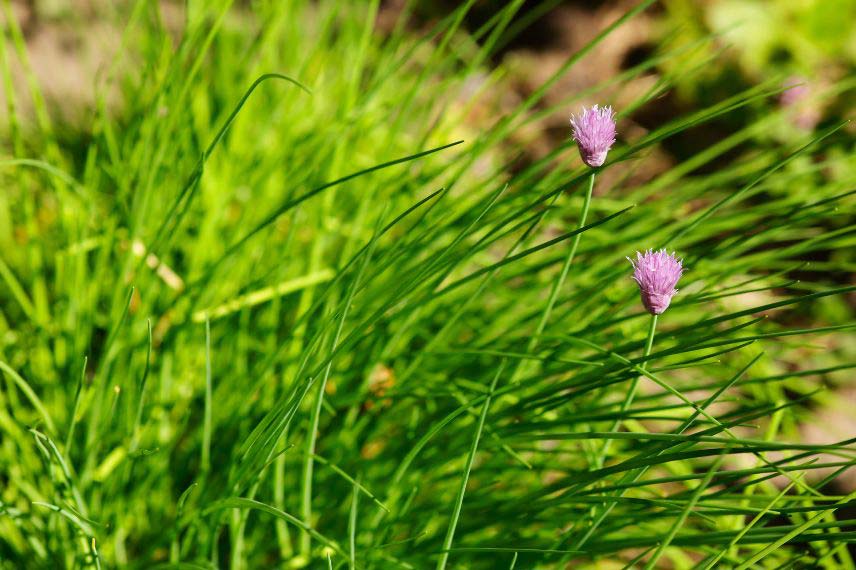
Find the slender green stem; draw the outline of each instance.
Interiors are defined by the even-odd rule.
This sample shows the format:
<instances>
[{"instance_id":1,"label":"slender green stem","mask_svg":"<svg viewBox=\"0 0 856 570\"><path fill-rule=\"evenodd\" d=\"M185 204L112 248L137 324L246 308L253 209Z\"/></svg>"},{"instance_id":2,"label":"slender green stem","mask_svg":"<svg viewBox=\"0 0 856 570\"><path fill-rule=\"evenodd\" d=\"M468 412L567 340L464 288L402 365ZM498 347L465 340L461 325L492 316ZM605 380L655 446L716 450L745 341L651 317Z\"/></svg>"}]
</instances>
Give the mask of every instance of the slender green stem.
<instances>
[{"instance_id":1,"label":"slender green stem","mask_svg":"<svg viewBox=\"0 0 856 570\"><path fill-rule=\"evenodd\" d=\"M650 320L649 328L646 343L645 350L643 356L647 358L651 352L658 318L658 314L653 314ZM647 370L647 361L640 363L640 368Z\"/></svg>"},{"instance_id":2,"label":"slender green stem","mask_svg":"<svg viewBox=\"0 0 856 570\"><path fill-rule=\"evenodd\" d=\"M66 456L70 456L70 451L77 420L77 415L79 410L85 379L88 359L85 355L84 357L82 369L75 395L74 404L72 410L64 451Z\"/></svg>"},{"instance_id":3,"label":"slender green stem","mask_svg":"<svg viewBox=\"0 0 856 570\"><path fill-rule=\"evenodd\" d=\"M437 565L437 570L444 570L449 557L449 552L452 545L456 528L461 512L467 484L478 446L480 437L483 430L489 407L499 379L505 367L504 359L493 379L488 393L482 408L475 433L471 445L460 487L456 499L455 505L443 544L442 553Z\"/></svg>"},{"instance_id":4,"label":"slender green stem","mask_svg":"<svg viewBox=\"0 0 856 570\"><path fill-rule=\"evenodd\" d=\"M147 319L148 341L145 365L143 374L140 382L137 407L132 432L131 441L129 448L132 452L136 451L139 441L139 434L142 422L142 414L145 401L145 391L149 374L150 368L152 344L153 344L151 319ZM75 407L75 414L77 410L77 401ZM86 361L84 361L84 373L85 369ZM81 385L82 387L83 377L81 377ZM77 393L79 398L80 392Z\"/></svg>"},{"instance_id":5,"label":"slender green stem","mask_svg":"<svg viewBox=\"0 0 856 570\"><path fill-rule=\"evenodd\" d=\"M595 174L593 171L589 178L589 183L585 197L577 229L584 227L586 223L587 217L591 202L595 180ZM564 273L562 280L563 281L573 260L581 239L582 233L575 235L565 266L563 268ZM561 289L561 283L556 289ZM553 303L556 301L553 298Z\"/></svg>"},{"instance_id":6,"label":"slender green stem","mask_svg":"<svg viewBox=\"0 0 856 570\"><path fill-rule=\"evenodd\" d=\"M318 433L320 416L327 384L333 365L333 360L332 356L325 367L310 421L304 460L302 480L302 492L301 513L306 524L312 525L312 493L315 449ZM345 322L347 318L353 297L373 252L373 245L363 259L347 292L341 316L331 344L331 356L335 353L341 339ZM310 557L312 533L306 532L301 535L301 553L308 558Z\"/></svg>"},{"instance_id":7,"label":"slender green stem","mask_svg":"<svg viewBox=\"0 0 856 570\"><path fill-rule=\"evenodd\" d=\"M210 454L212 422L212 381L211 358L210 352L211 348L210 335L210 321L206 316L205 327L205 390L202 449L201 454L201 471L206 474L210 468Z\"/></svg>"},{"instance_id":8,"label":"slender green stem","mask_svg":"<svg viewBox=\"0 0 856 570\"><path fill-rule=\"evenodd\" d=\"M332 365L332 360L326 368L318 388L317 396L312 409L304 459L302 478L302 492L301 513L305 522L311 526L312 514L312 488L314 468L314 457L324 396ZM301 536L301 552L305 557L310 557L311 537L310 532L304 532ZM342 328L342 322L341 321L334 340L330 351L335 350Z\"/></svg>"},{"instance_id":9,"label":"slender green stem","mask_svg":"<svg viewBox=\"0 0 856 570\"><path fill-rule=\"evenodd\" d=\"M582 233L578 233L574 237L558 278L553 283L547 303L535 331L528 344L526 354L532 354L537 347L538 342L547 325L559 294L565 282L579 245ZM586 194L577 227L579 229L585 225L591 201L595 179L595 172L593 171L590 176ZM518 365L512 377L512 382L517 381L525 366L525 360L520 360Z\"/></svg>"},{"instance_id":10,"label":"slender green stem","mask_svg":"<svg viewBox=\"0 0 856 570\"><path fill-rule=\"evenodd\" d=\"M629 409L635 397L641 375L634 378L622 403L618 418L614 422L609 431L616 432L620 427L621 421L620 416ZM649 322L649 327L643 355L647 358L651 354L658 316L653 314ZM574 549L581 548L581 545L585 543L606 515L605 513L612 509L614 504L606 508L585 533L580 542L575 545ZM612 441L611 439L606 439L596 459L594 469L598 469L602 467L608 454ZM563 537L560 541L556 543L556 548L560 548L567 537ZM647 368L647 361L643 361L639 367L642 371Z\"/></svg>"},{"instance_id":11,"label":"slender green stem","mask_svg":"<svg viewBox=\"0 0 856 570\"><path fill-rule=\"evenodd\" d=\"M357 515L359 494L360 490L359 477L354 482L352 496L351 508L350 512L348 529L349 533L349 570L356 570L356 537Z\"/></svg>"},{"instance_id":12,"label":"slender green stem","mask_svg":"<svg viewBox=\"0 0 856 570\"><path fill-rule=\"evenodd\" d=\"M635 396L641 376L636 376L632 381L627 393L625 399L622 403L619 415L609 431L614 432L620 428L621 420L620 416L630 408ZM658 315L653 314L650 320L646 343L643 355L646 358L650 355L654 339ZM599 455L596 468L602 467L608 454L612 440L606 440ZM640 365L641 370L647 369L647 361L643 361Z\"/></svg>"}]
</instances>

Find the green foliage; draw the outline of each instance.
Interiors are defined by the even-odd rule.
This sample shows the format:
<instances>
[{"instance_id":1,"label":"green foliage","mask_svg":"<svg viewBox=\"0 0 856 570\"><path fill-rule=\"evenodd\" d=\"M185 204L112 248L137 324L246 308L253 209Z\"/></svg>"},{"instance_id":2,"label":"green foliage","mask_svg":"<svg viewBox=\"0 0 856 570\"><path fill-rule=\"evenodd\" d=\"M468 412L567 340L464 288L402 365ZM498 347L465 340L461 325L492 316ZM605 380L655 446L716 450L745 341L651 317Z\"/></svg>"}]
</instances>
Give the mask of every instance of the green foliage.
<instances>
[{"instance_id":1,"label":"green foliage","mask_svg":"<svg viewBox=\"0 0 856 570\"><path fill-rule=\"evenodd\" d=\"M722 50L717 63L708 68L704 84L691 77L678 82L684 91L700 96L708 84L736 78L723 72L734 64L753 81L768 79L791 74L829 83L852 76L856 67L856 30L850 23L856 19L856 0L808 0L797 2L789 0L726 0L715 2L699 2L692 0L666 0L666 20L678 29L676 35L666 44L690 41L714 34L718 40L697 57L709 56L716 50ZM849 92L847 100L852 104L853 94Z\"/></svg>"},{"instance_id":2,"label":"green foliage","mask_svg":"<svg viewBox=\"0 0 856 570\"><path fill-rule=\"evenodd\" d=\"M854 567L847 547L854 539L853 496L838 477L854 465L853 441L803 442L802 427L853 369L852 278L855 246L853 142L838 123L813 134L797 130L775 106L778 82L741 90L641 135L624 136L598 173L585 225L576 227L591 179L570 139L543 158L512 169L524 145L514 134L546 114L568 115L584 98L607 98L605 85L550 108L542 96L572 66L596 65L590 49L652 3L647 0L613 24L514 109L501 111L494 96L503 70L487 71L490 54L517 34L520 2L509 2L482 28L468 35L461 26L471 1L417 34L405 24L407 11L387 35L374 30L379 2L254 1L251 13L228 2L192 3L179 42L168 32L156 3L140 1L126 15L125 48L102 78L101 97L80 152L60 142L35 84L31 92L37 120L27 122L10 99L10 143L0 164L5 191L0 198L0 568L158 567L515 568L675 568ZM639 248L675 248L688 268L672 307L659 319L653 341L625 258ZM621 83L660 67L660 81L628 107L645 110L676 84L705 72L703 42L658 54L617 78ZM645 182L629 182L655 146L713 123L737 121L740 128ZM4 34L5 65L26 50L13 25ZM110 90L122 92L120 108L108 104Z\"/></svg>"}]
</instances>

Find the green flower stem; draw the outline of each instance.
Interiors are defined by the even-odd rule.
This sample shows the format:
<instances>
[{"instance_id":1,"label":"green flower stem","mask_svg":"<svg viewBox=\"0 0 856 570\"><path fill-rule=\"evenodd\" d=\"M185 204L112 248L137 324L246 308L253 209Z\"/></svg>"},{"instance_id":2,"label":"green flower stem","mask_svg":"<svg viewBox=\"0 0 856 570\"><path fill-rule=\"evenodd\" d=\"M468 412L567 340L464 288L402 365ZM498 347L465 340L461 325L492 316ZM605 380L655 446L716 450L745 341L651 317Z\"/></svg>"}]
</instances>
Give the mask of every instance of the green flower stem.
<instances>
[{"instance_id":1,"label":"green flower stem","mask_svg":"<svg viewBox=\"0 0 856 570\"><path fill-rule=\"evenodd\" d=\"M620 414L626 412L631 406L635 396L641 376L635 376L632 382L620 409ZM650 355L654 339L658 315L653 314L650 320L649 328L645 347L643 355L646 358ZM598 458L596 468L601 468L604 463L610 447L613 440L607 439L604 443L603 447ZM620 416L615 421L609 431L614 432L620 428L621 422ZM647 360L640 364L640 369L647 370Z\"/></svg>"},{"instance_id":2,"label":"green flower stem","mask_svg":"<svg viewBox=\"0 0 856 570\"><path fill-rule=\"evenodd\" d=\"M535 333L531 338L527 347L526 353L531 354L535 351L539 340L548 322L560 291L566 279L579 245L582 233L574 235L573 241L558 278L553 284L547 304L537 326ZM578 224L576 229L581 229L585 225L591 201L595 179L594 170L589 177L589 182ZM523 370L525 361L521 360L512 377L512 382L516 382Z\"/></svg>"}]
</instances>

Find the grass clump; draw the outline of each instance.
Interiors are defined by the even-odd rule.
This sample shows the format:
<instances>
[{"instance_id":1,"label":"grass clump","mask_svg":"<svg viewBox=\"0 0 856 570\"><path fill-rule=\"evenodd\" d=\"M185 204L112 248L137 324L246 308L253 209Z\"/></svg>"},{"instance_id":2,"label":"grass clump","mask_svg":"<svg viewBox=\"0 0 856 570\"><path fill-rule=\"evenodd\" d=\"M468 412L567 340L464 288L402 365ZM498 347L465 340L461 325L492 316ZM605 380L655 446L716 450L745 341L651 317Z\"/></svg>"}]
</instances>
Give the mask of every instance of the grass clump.
<instances>
[{"instance_id":1,"label":"grass clump","mask_svg":"<svg viewBox=\"0 0 856 570\"><path fill-rule=\"evenodd\" d=\"M854 461L851 434L823 443L805 441L802 429L853 368L852 337L853 193L856 171L846 125L830 122L813 131L796 129L776 104L781 82L753 86L639 134L622 134L622 122L701 70L696 43L655 53L608 84L550 105L543 96L573 66L597 65L590 53L600 42L652 5L648 0L618 19L511 110L499 107L492 93L502 85L503 66L490 70L491 58L522 30L521 2L509 2L479 29L463 31L469 2L417 34L408 24L408 9L385 35L375 29L379 3L300 2L255 2L251 13L228 2L191 3L178 41L167 31L156 4L139 1L127 9L123 48L103 77L88 136L78 147L64 142L44 111L31 123L21 113L20 91L8 90L10 144L4 149L0 228L0 466L0 555L6 568L156 567L527 568L587 567L670 568L852 567L852 490L843 480ZM518 136L546 115L568 115L590 100L628 99L620 85L659 66L666 70L652 87L618 108L619 139L594 181L569 139L541 158L521 162L527 141ZM679 252L687 270L669 310L650 328L625 256L660 246ZM735 132L646 180L633 175L660 144L736 116L743 122ZM3 62L26 62L20 30L7 21ZM34 83L26 95L38 112L48 108ZM789 135L784 141L756 137L772 127ZM118 110L106 101L115 91L122 95Z\"/></svg>"}]
</instances>

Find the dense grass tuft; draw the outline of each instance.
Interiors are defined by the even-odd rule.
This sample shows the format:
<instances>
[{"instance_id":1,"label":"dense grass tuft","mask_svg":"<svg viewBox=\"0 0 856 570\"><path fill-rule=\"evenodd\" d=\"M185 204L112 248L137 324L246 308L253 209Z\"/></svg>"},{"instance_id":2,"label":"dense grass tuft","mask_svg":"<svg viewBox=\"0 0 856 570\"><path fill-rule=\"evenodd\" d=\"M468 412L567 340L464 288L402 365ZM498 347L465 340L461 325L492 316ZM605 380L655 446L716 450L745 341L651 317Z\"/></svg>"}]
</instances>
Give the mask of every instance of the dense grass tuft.
<instances>
[{"instance_id":1,"label":"dense grass tuft","mask_svg":"<svg viewBox=\"0 0 856 570\"><path fill-rule=\"evenodd\" d=\"M409 25L407 9L388 34L374 29L380 2L254 2L252 14L228 1L192 3L178 41L164 25L156 3L140 1L125 12L124 47L99 80L99 102L77 147L61 139L38 89L8 90L9 144L3 147L0 207L0 556L2 568L251 568L278 567L347 568L854 568L848 546L856 537L851 480L843 477L856 461L852 432L820 444L803 433L853 371L854 183L852 130L831 118L813 131L800 130L776 104L782 81L754 86L649 130L627 128L634 112L658 105L658 98L702 70L697 42L654 53L608 84L548 105L543 96L571 67L591 65L597 44L651 6L647 0L617 20L511 110L497 100L504 70L492 57L522 30L521 1L507 2L481 29L463 30L469 1L429 27ZM593 179L570 138L540 158L523 153L539 117L576 113L583 103L613 104L618 112L618 142ZM670 308L655 322L642 306L626 255L661 246L678 253L686 269ZM647 179L636 174L660 145L713 123L732 124L741 121L734 133ZM25 45L13 23L2 38L5 72L25 61ZM628 103L621 85L659 68L658 81ZM853 92L853 81L833 87L830 97Z\"/></svg>"}]
</instances>

